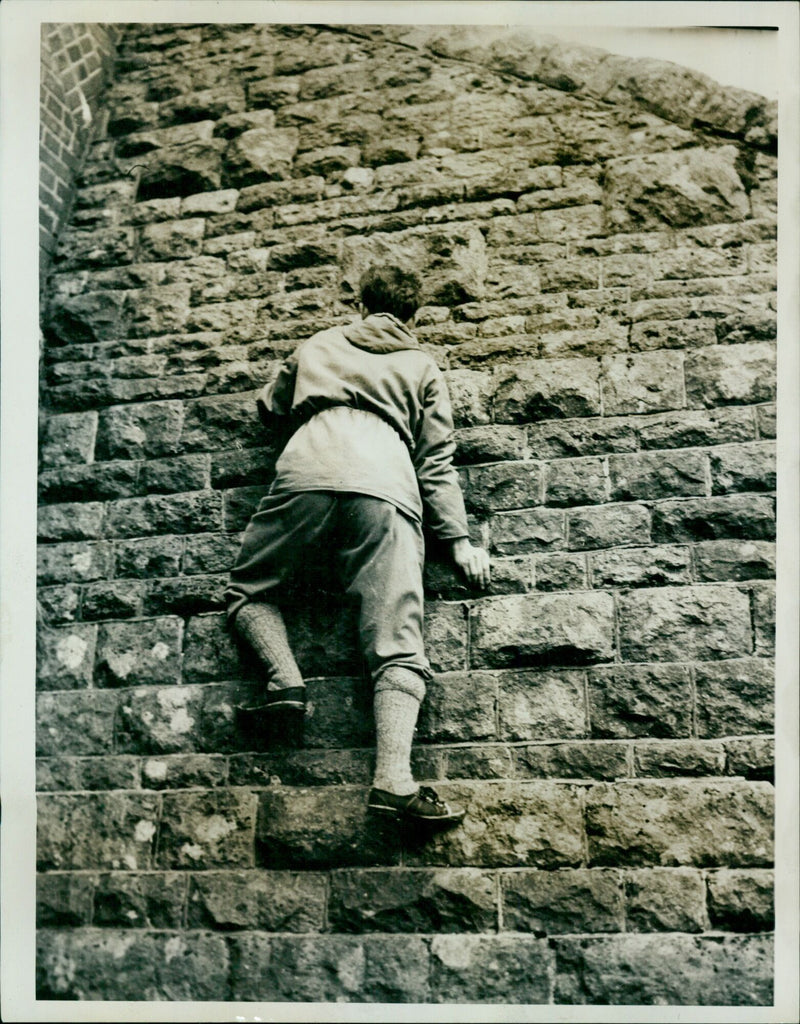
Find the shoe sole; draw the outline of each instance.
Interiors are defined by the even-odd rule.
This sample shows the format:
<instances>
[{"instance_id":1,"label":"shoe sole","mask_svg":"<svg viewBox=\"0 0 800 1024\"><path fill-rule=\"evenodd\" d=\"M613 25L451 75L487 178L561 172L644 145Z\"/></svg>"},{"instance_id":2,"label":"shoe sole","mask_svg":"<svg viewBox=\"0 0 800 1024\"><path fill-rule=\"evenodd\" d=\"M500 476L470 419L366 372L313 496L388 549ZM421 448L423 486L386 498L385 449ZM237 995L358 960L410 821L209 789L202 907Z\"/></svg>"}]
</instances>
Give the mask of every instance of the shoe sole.
<instances>
[{"instance_id":1,"label":"shoe sole","mask_svg":"<svg viewBox=\"0 0 800 1024\"><path fill-rule=\"evenodd\" d=\"M276 710L292 710L305 711L305 703L294 701L280 701L254 706L247 706L237 705L236 710L241 713L248 714L270 712Z\"/></svg>"},{"instance_id":2,"label":"shoe sole","mask_svg":"<svg viewBox=\"0 0 800 1024\"><path fill-rule=\"evenodd\" d=\"M406 821L418 823L445 824L459 824L466 815L466 811L444 816L426 816L411 814L399 809L387 805L367 804L367 810L380 815Z\"/></svg>"}]
</instances>

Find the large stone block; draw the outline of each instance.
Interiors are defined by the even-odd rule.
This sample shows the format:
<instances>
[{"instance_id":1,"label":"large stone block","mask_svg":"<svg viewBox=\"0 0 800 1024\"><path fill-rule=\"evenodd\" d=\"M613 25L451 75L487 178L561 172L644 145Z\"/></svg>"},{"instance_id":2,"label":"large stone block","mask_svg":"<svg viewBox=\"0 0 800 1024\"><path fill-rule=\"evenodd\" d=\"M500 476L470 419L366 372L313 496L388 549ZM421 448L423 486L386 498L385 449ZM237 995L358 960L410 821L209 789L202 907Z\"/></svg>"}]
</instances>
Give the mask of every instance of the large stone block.
<instances>
[{"instance_id":1,"label":"large stone block","mask_svg":"<svg viewBox=\"0 0 800 1024\"><path fill-rule=\"evenodd\" d=\"M206 191L217 191L222 182L221 153L225 145L223 140L213 139L209 141L191 141L158 149L156 158L144 159L140 156L132 159L142 162L138 195L140 200L177 196L187 196Z\"/></svg>"},{"instance_id":2,"label":"large stone block","mask_svg":"<svg viewBox=\"0 0 800 1024\"><path fill-rule=\"evenodd\" d=\"M399 864L401 853L400 834L395 825L376 823L366 811L367 790L320 786L306 789L279 787L261 792L256 830L257 861L260 866L270 868L329 868L333 866Z\"/></svg>"},{"instance_id":3,"label":"large stone block","mask_svg":"<svg viewBox=\"0 0 800 1024\"><path fill-rule=\"evenodd\" d=\"M636 736L671 737L689 736L691 727L691 693L688 669L682 665L654 665L596 667L588 670L588 693L591 733L592 737L617 738Z\"/></svg>"},{"instance_id":4,"label":"large stone block","mask_svg":"<svg viewBox=\"0 0 800 1024\"><path fill-rule=\"evenodd\" d=\"M431 1001L435 1003L509 1003L544 1004L550 1001L552 961L552 952L545 941L531 936L456 936L440 935L433 938L431 945Z\"/></svg>"},{"instance_id":5,"label":"large stone block","mask_svg":"<svg viewBox=\"0 0 800 1024\"><path fill-rule=\"evenodd\" d=\"M54 870L121 869L132 871L149 869L152 865L153 850L160 812L160 798L157 794L114 792L109 793L53 794L40 795L37 802L37 864L40 871Z\"/></svg>"},{"instance_id":6,"label":"large stone block","mask_svg":"<svg viewBox=\"0 0 800 1024\"><path fill-rule=\"evenodd\" d=\"M227 946L223 937L199 933L141 933L133 930L97 929L70 931L42 930L38 939L37 968L37 998L42 999L160 1001L225 1000L228 996L229 963Z\"/></svg>"},{"instance_id":7,"label":"large stone block","mask_svg":"<svg viewBox=\"0 0 800 1024\"><path fill-rule=\"evenodd\" d=\"M665 500L653 506L653 540L657 542L709 540L728 538L742 540L775 540L775 498L767 495L725 495L707 498Z\"/></svg>"},{"instance_id":8,"label":"large stone block","mask_svg":"<svg viewBox=\"0 0 800 1024\"><path fill-rule=\"evenodd\" d=\"M46 928L50 926L65 926L74 928L89 924L92 916L92 906L95 877L90 874L58 873L39 874L36 879L36 928Z\"/></svg>"},{"instance_id":9,"label":"large stone block","mask_svg":"<svg viewBox=\"0 0 800 1024\"><path fill-rule=\"evenodd\" d=\"M471 662L476 667L502 667L547 663L576 664L611 660L614 650L614 610L611 595L601 593L556 594L495 597L475 606L471 628Z\"/></svg>"},{"instance_id":10,"label":"large stone block","mask_svg":"<svg viewBox=\"0 0 800 1024\"><path fill-rule=\"evenodd\" d=\"M549 463L546 469L546 481L545 500L548 505L566 506L585 505L607 501L607 489L603 459L597 458L581 458L579 459L565 459Z\"/></svg>"},{"instance_id":11,"label":"large stone block","mask_svg":"<svg viewBox=\"0 0 800 1024\"><path fill-rule=\"evenodd\" d=\"M774 491L776 486L775 445L771 441L755 444L730 446L713 451L710 456L712 487L713 494L722 494L740 491Z\"/></svg>"},{"instance_id":12,"label":"large stone block","mask_svg":"<svg viewBox=\"0 0 800 1024\"><path fill-rule=\"evenodd\" d=\"M493 675L479 672L463 673L441 673L428 684L426 698L422 706L418 730L419 740L434 742L458 742L493 739L496 733L495 718L495 708L497 681Z\"/></svg>"},{"instance_id":13,"label":"large stone block","mask_svg":"<svg viewBox=\"0 0 800 1024\"><path fill-rule=\"evenodd\" d=\"M195 686L168 686L128 691L120 700L116 741L118 749L129 753L158 754L193 751L203 747L203 705L205 694L203 688Z\"/></svg>"},{"instance_id":14,"label":"large stone block","mask_svg":"<svg viewBox=\"0 0 800 1024\"><path fill-rule=\"evenodd\" d=\"M117 541L114 546L115 554L115 577L146 578L175 576L179 571L183 547L183 538L174 536L165 536L121 541Z\"/></svg>"},{"instance_id":15,"label":"large stone block","mask_svg":"<svg viewBox=\"0 0 800 1024\"><path fill-rule=\"evenodd\" d=\"M655 590L644 589L620 595L618 606L620 651L624 661L672 660L708 660L737 657L751 653L753 641L749 600L747 595L734 586L708 585L693 587L672 587Z\"/></svg>"},{"instance_id":16,"label":"large stone block","mask_svg":"<svg viewBox=\"0 0 800 1024\"><path fill-rule=\"evenodd\" d=\"M196 575L153 581L147 585L143 606L145 615L164 615L175 614L183 616L222 609L224 605L224 591L227 580L226 573L215 575Z\"/></svg>"},{"instance_id":17,"label":"large stone block","mask_svg":"<svg viewBox=\"0 0 800 1024\"><path fill-rule=\"evenodd\" d=\"M83 267L95 268L133 262L134 253L134 228L127 227L112 227L91 232L71 230L65 231L59 240L55 253L55 258L60 270L72 270Z\"/></svg>"},{"instance_id":18,"label":"large stone block","mask_svg":"<svg viewBox=\"0 0 800 1024\"><path fill-rule=\"evenodd\" d=\"M44 469L50 469L62 466L87 464L93 461L95 440L97 429L97 412L84 412L50 415L44 422L40 442L40 466Z\"/></svg>"},{"instance_id":19,"label":"large stone block","mask_svg":"<svg viewBox=\"0 0 800 1024\"><path fill-rule=\"evenodd\" d=\"M93 905L94 909L92 923L96 926L119 928L183 928L188 884L188 878L180 873L119 873L99 874L95 885Z\"/></svg>"},{"instance_id":20,"label":"large stone block","mask_svg":"<svg viewBox=\"0 0 800 1024\"><path fill-rule=\"evenodd\" d=\"M77 502L40 506L37 512L37 537L39 541L58 541L95 539L101 536L103 523L104 509L101 503L89 502Z\"/></svg>"},{"instance_id":21,"label":"large stone block","mask_svg":"<svg viewBox=\"0 0 800 1024\"><path fill-rule=\"evenodd\" d=\"M590 863L594 865L635 866L726 866L757 867L771 864L773 853L773 786L764 782L666 780L662 781L599 783L587 792L585 809Z\"/></svg>"},{"instance_id":22,"label":"large stone block","mask_svg":"<svg viewBox=\"0 0 800 1024\"><path fill-rule=\"evenodd\" d=\"M180 869L246 868L254 866L253 836L258 795L247 791L229 789L223 791L179 792L163 794L163 808L159 832L157 863L161 868Z\"/></svg>"},{"instance_id":23,"label":"large stone block","mask_svg":"<svg viewBox=\"0 0 800 1024\"><path fill-rule=\"evenodd\" d=\"M96 683L103 686L129 686L147 683L158 683L179 682L181 669L180 659L183 624L178 617L134 621L102 623L99 627L96 654Z\"/></svg>"},{"instance_id":24,"label":"large stone block","mask_svg":"<svg viewBox=\"0 0 800 1024\"><path fill-rule=\"evenodd\" d=\"M333 931L358 933L371 932L479 932L492 930L496 926L497 914L494 876L474 868L426 871L397 869L368 871L353 869L332 872L328 909L329 926Z\"/></svg>"},{"instance_id":25,"label":"large stone block","mask_svg":"<svg viewBox=\"0 0 800 1024\"><path fill-rule=\"evenodd\" d=\"M589 779L594 780L623 778L630 775L626 745L622 743L579 742L531 744L513 747L513 777L518 778Z\"/></svg>"},{"instance_id":26,"label":"large stone block","mask_svg":"<svg viewBox=\"0 0 800 1024\"><path fill-rule=\"evenodd\" d=\"M722 540L697 543L692 547L696 574L699 581L735 581L774 577L776 572L776 546L774 542L766 541L751 541Z\"/></svg>"},{"instance_id":27,"label":"large stone block","mask_svg":"<svg viewBox=\"0 0 800 1024\"><path fill-rule=\"evenodd\" d=\"M455 435L457 449L454 461L458 464L484 463L521 460L525 455L525 437L523 428L497 425L487 426L465 427L456 430Z\"/></svg>"},{"instance_id":28,"label":"large stone block","mask_svg":"<svg viewBox=\"0 0 800 1024\"><path fill-rule=\"evenodd\" d=\"M646 506L638 504L611 504L593 508L588 507L568 511L566 515L568 540L566 545L571 549L582 550L630 545L648 545L650 541L650 511Z\"/></svg>"},{"instance_id":29,"label":"large stone block","mask_svg":"<svg viewBox=\"0 0 800 1024\"><path fill-rule=\"evenodd\" d=\"M250 186L261 182L279 180L291 177L291 167L298 145L298 132L296 128L269 129L261 127L246 130L232 139L228 145L224 157L224 175L226 185L234 187Z\"/></svg>"},{"instance_id":30,"label":"large stone block","mask_svg":"<svg viewBox=\"0 0 800 1024\"><path fill-rule=\"evenodd\" d=\"M371 681L362 677L327 679L308 679L307 684L307 704L303 740L305 747L324 747L328 748L373 746L375 737L372 705L373 701L373 689ZM260 678L255 684L258 689L264 686Z\"/></svg>"},{"instance_id":31,"label":"large stone block","mask_svg":"<svg viewBox=\"0 0 800 1024\"><path fill-rule=\"evenodd\" d=\"M62 628L41 627L37 635L37 688L45 690L68 690L91 686L97 626L76 623Z\"/></svg>"},{"instance_id":32,"label":"large stone block","mask_svg":"<svg viewBox=\"0 0 800 1024\"><path fill-rule=\"evenodd\" d=\"M751 586L755 640L755 646L754 651L757 655L770 657L775 654L776 632L776 584L773 580L759 583L753 583Z\"/></svg>"},{"instance_id":33,"label":"large stone block","mask_svg":"<svg viewBox=\"0 0 800 1024\"><path fill-rule=\"evenodd\" d=\"M226 627L225 615L220 614L206 614L192 617L187 621L183 644L183 669L185 681L199 683L217 679L235 678L241 674L242 668L238 649L230 631Z\"/></svg>"},{"instance_id":34,"label":"large stone block","mask_svg":"<svg viewBox=\"0 0 800 1024\"><path fill-rule=\"evenodd\" d=\"M98 461L122 460L160 457L177 453L183 418L183 407L180 401L170 401L118 406L103 410L99 416L96 447L96 457Z\"/></svg>"},{"instance_id":35,"label":"large stone block","mask_svg":"<svg viewBox=\"0 0 800 1024\"><path fill-rule=\"evenodd\" d=\"M144 260L166 260L183 259L199 255L202 251L202 244L205 232L205 219L197 217L174 221L169 221L146 225L141 229L139 245L139 257Z\"/></svg>"},{"instance_id":36,"label":"large stone block","mask_svg":"<svg viewBox=\"0 0 800 1024\"><path fill-rule=\"evenodd\" d=\"M600 382L603 400L603 412L607 415L638 414L683 408L685 404L683 384L683 353L662 350L655 352L603 356L601 360L602 374Z\"/></svg>"},{"instance_id":37,"label":"large stone block","mask_svg":"<svg viewBox=\"0 0 800 1024\"><path fill-rule=\"evenodd\" d=\"M524 423L543 419L593 416L601 414L599 375L599 363L593 359L572 359L568 360L543 360L533 366L524 365L498 373L494 396L495 420L499 423ZM545 455L534 444L532 451L538 458Z\"/></svg>"},{"instance_id":38,"label":"large stone block","mask_svg":"<svg viewBox=\"0 0 800 1024\"><path fill-rule=\"evenodd\" d=\"M106 512L106 536L122 538L168 533L179 534L213 532L222 528L222 496L217 492L205 490L180 494L123 499L110 503Z\"/></svg>"},{"instance_id":39,"label":"large stone block","mask_svg":"<svg viewBox=\"0 0 800 1024\"><path fill-rule=\"evenodd\" d=\"M326 885L324 876L319 873L252 871L215 871L197 872L191 876L187 913L187 927L230 931L246 929L273 932L317 932L323 929L325 918Z\"/></svg>"},{"instance_id":40,"label":"large stone block","mask_svg":"<svg viewBox=\"0 0 800 1024\"><path fill-rule=\"evenodd\" d=\"M775 741L773 735L768 735L729 740L724 741L727 761L725 774L742 776L743 778L774 782L775 754Z\"/></svg>"},{"instance_id":41,"label":"large stone block","mask_svg":"<svg viewBox=\"0 0 800 1024\"><path fill-rule=\"evenodd\" d=\"M613 451L634 451L639 447L635 421L628 417L610 418L593 418L558 420L531 424L527 430L528 441L531 457L542 459L558 459L575 456L585 456Z\"/></svg>"},{"instance_id":42,"label":"large stone block","mask_svg":"<svg viewBox=\"0 0 800 1024\"><path fill-rule=\"evenodd\" d=\"M564 590L581 590L587 588L587 576L586 555L579 553L569 553L538 556L534 559L535 586L537 590L545 591ZM491 568L494 574L496 561Z\"/></svg>"},{"instance_id":43,"label":"large stone block","mask_svg":"<svg viewBox=\"0 0 800 1024\"><path fill-rule=\"evenodd\" d=\"M247 393L242 395L207 398L187 403L181 439L181 447L187 451L215 451L238 447L262 447L267 435L258 420L254 393Z\"/></svg>"},{"instance_id":44,"label":"large stone block","mask_svg":"<svg viewBox=\"0 0 800 1024\"><path fill-rule=\"evenodd\" d=\"M708 913L711 926L727 931L745 932L768 931L774 929L774 881L773 872L768 870L723 870L708 873Z\"/></svg>"},{"instance_id":45,"label":"large stone block","mask_svg":"<svg viewBox=\"0 0 800 1024\"><path fill-rule=\"evenodd\" d=\"M76 692L41 693L37 699L36 749L39 756L98 755L112 752L114 744L114 726L118 700L115 694L101 693L91 690L83 690Z\"/></svg>"},{"instance_id":46,"label":"large stone block","mask_svg":"<svg viewBox=\"0 0 800 1024\"><path fill-rule=\"evenodd\" d=\"M491 423L491 375L485 371L462 369L448 370L444 375L451 404L453 419L456 426L461 428Z\"/></svg>"},{"instance_id":47,"label":"large stone block","mask_svg":"<svg viewBox=\"0 0 800 1024\"><path fill-rule=\"evenodd\" d=\"M496 781L437 784L437 790L444 799L466 807L467 815L459 828L430 837L408 833L404 836L408 845L403 862L410 866L540 867L549 868L577 866L583 858L583 826L578 788L567 784L537 780L516 782Z\"/></svg>"},{"instance_id":48,"label":"large stone block","mask_svg":"<svg viewBox=\"0 0 800 1024\"><path fill-rule=\"evenodd\" d=\"M554 999L557 1004L687 1006L771 1006L773 1001L773 942L768 936L729 937L656 934L590 938L565 938L556 940L556 974Z\"/></svg>"},{"instance_id":49,"label":"large stone block","mask_svg":"<svg viewBox=\"0 0 800 1024\"><path fill-rule=\"evenodd\" d=\"M635 744L633 751L633 761L634 773L637 777L646 777L703 776L708 777L725 775L726 756L722 743L711 741L684 740L666 741L660 740Z\"/></svg>"},{"instance_id":50,"label":"large stone block","mask_svg":"<svg viewBox=\"0 0 800 1024\"><path fill-rule=\"evenodd\" d=\"M666 452L611 456L609 460L611 499L616 501L643 498L655 499L682 496L705 496L707 492L707 460L704 453L693 452Z\"/></svg>"},{"instance_id":51,"label":"large stone block","mask_svg":"<svg viewBox=\"0 0 800 1024\"><path fill-rule=\"evenodd\" d=\"M363 936L268 937L256 933L232 939L231 989L234 999L257 1001L324 1003L423 1003L428 1001L428 953L426 940L408 936Z\"/></svg>"},{"instance_id":52,"label":"large stone block","mask_svg":"<svg viewBox=\"0 0 800 1024\"><path fill-rule=\"evenodd\" d=\"M564 547L564 513L558 510L539 508L495 516L490 520L491 552L503 555L510 555L534 551L558 549Z\"/></svg>"},{"instance_id":53,"label":"large stone block","mask_svg":"<svg viewBox=\"0 0 800 1024\"><path fill-rule=\"evenodd\" d=\"M155 459L147 461L140 467L139 482L140 491L144 493L170 493L205 490L210 487L210 455L196 454L163 459Z\"/></svg>"},{"instance_id":54,"label":"large stone block","mask_svg":"<svg viewBox=\"0 0 800 1024\"><path fill-rule=\"evenodd\" d=\"M712 346L687 353L685 366L687 402L689 406L695 408L737 404L752 404L774 401L776 393L775 342L759 342L758 343L729 346Z\"/></svg>"},{"instance_id":55,"label":"large stone block","mask_svg":"<svg viewBox=\"0 0 800 1024\"><path fill-rule=\"evenodd\" d=\"M424 623L424 639L427 655L434 672L460 671L468 667L467 660L467 646L468 624L465 606L458 604L450 604L443 602L432 602L427 605Z\"/></svg>"},{"instance_id":56,"label":"large stone block","mask_svg":"<svg viewBox=\"0 0 800 1024\"><path fill-rule=\"evenodd\" d=\"M698 146L688 149L613 159L607 162L604 186L604 204L611 231L646 230L667 227L674 228L743 220L749 215L748 199L737 169L738 151L733 145L705 149Z\"/></svg>"},{"instance_id":57,"label":"large stone block","mask_svg":"<svg viewBox=\"0 0 800 1024\"><path fill-rule=\"evenodd\" d=\"M774 718L775 671L772 660L746 659L696 666L697 727L699 736L710 737L774 732Z\"/></svg>"},{"instance_id":58,"label":"large stone block","mask_svg":"<svg viewBox=\"0 0 800 1024\"><path fill-rule=\"evenodd\" d=\"M48 307L45 332L52 344L81 344L113 340L126 332L127 322L126 293L104 290L76 295L56 296Z\"/></svg>"},{"instance_id":59,"label":"large stone block","mask_svg":"<svg viewBox=\"0 0 800 1024\"><path fill-rule=\"evenodd\" d=\"M131 790L140 788L140 774L138 757L110 754L94 754L73 757L64 754L65 746L61 744L55 757L38 757L36 768L36 789L41 792L68 790L78 791L101 790Z\"/></svg>"},{"instance_id":60,"label":"large stone block","mask_svg":"<svg viewBox=\"0 0 800 1024\"><path fill-rule=\"evenodd\" d=\"M501 874L504 928L509 931L534 932L538 935L565 933L618 932L623 930L623 891L621 872L592 869L563 869L555 871L528 871Z\"/></svg>"},{"instance_id":61,"label":"large stone block","mask_svg":"<svg viewBox=\"0 0 800 1024\"><path fill-rule=\"evenodd\" d=\"M90 583L85 589L81 609L81 614L84 620L119 619L136 617L142 614L145 591L144 581L120 580L111 581Z\"/></svg>"},{"instance_id":62,"label":"large stone block","mask_svg":"<svg viewBox=\"0 0 800 1024\"><path fill-rule=\"evenodd\" d=\"M696 870L680 868L653 868L626 872L625 877L625 910L626 930L640 932L662 931L673 932L700 932L706 929L705 888L702 874Z\"/></svg>"},{"instance_id":63,"label":"large stone block","mask_svg":"<svg viewBox=\"0 0 800 1024\"><path fill-rule=\"evenodd\" d=\"M154 789L217 788L226 785L228 781L227 762L223 755L213 754L187 754L155 755L142 760L141 767L141 783L143 788Z\"/></svg>"},{"instance_id":64,"label":"large stone block","mask_svg":"<svg viewBox=\"0 0 800 1024\"><path fill-rule=\"evenodd\" d=\"M584 694L585 677L583 672L575 671L556 672L503 672L498 678L499 738L507 741L558 739L586 736L586 712Z\"/></svg>"},{"instance_id":65,"label":"large stone block","mask_svg":"<svg viewBox=\"0 0 800 1024\"><path fill-rule=\"evenodd\" d=\"M689 547L667 546L657 546L637 549L615 549L593 552L589 556L591 585L596 588L626 586L650 587L691 582L691 555Z\"/></svg>"}]
</instances>

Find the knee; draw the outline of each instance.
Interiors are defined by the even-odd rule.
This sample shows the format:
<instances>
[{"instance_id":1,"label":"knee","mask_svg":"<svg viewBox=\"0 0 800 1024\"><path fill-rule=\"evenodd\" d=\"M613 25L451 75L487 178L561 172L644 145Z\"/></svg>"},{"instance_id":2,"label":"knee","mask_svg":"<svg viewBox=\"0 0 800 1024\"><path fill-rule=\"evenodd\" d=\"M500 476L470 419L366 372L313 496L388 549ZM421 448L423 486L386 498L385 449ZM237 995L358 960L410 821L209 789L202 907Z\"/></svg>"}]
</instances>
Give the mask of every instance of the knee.
<instances>
[{"instance_id":1,"label":"knee","mask_svg":"<svg viewBox=\"0 0 800 1024\"><path fill-rule=\"evenodd\" d=\"M375 684L375 693L390 691L398 691L403 692L415 698L421 703L426 693L426 687L424 678L419 672L401 665L389 665L382 671Z\"/></svg>"}]
</instances>

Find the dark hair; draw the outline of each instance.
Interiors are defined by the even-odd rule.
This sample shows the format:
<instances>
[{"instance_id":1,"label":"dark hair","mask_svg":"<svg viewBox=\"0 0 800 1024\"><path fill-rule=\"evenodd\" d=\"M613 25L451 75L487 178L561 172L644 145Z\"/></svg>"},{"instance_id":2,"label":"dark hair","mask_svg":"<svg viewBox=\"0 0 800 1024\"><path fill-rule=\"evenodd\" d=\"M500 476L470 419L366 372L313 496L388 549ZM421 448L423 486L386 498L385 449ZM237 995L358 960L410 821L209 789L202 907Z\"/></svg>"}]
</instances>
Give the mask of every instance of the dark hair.
<instances>
[{"instance_id":1,"label":"dark hair","mask_svg":"<svg viewBox=\"0 0 800 1024\"><path fill-rule=\"evenodd\" d=\"M393 265L369 267L362 275L359 281L360 300L370 313L390 313L402 321L407 321L414 315L420 303L420 281L416 274Z\"/></svg>"}]
</instances>

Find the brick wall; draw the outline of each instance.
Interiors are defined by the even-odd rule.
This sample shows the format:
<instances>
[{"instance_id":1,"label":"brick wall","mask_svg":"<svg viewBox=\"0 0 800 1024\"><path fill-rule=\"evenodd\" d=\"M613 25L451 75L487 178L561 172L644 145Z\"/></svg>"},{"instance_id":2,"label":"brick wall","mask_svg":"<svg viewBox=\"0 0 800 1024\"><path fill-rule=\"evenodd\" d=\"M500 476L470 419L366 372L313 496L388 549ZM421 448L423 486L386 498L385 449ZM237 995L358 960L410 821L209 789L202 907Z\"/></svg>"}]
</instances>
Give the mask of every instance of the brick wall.
<instances>
[{"instance_id":1,"label":"brick wall","mask_svg":"<svg viewBox=\"0 0 800 1024\"><path fill-rule=\"evenodd\" d=\"M762 1004L771 1002L776 201L774 107L681 68L532 39L430 29L146 25L128 27L104 106L105 128L81 170L73 216L57 247L45 326L45 418L41 444L39 727L39 991L43 998L322 1000L441 1002ZM495 576L489 595L471 593L431 547L426 573L428 650L436 672L420 723L414 770L469 806L463 827L431 841L367 827L363 813L375 742L368 691L354 645L351 613L322 581L314 607L301 598L286 617L311 696L304 738L242 735L232 705L254 674L223 628L221 591L244 524L269 484L276 442L255 419L254 395L301 338L352 313L353 283L373 256L396 256L421 271L427 294L417 333L446 372L457 422L459 463L474 536L492 549Z\"/></svg>"},{"instance_id":2,"label":"brick wall","mask_svg":"<svg viewBox=\"0 0 800 1024\"><path fill-rule=\"evenodd\" d=\"M88 143L95 131L101 93L111 74L115 47L122 30L119 26L75 23L43 24L41 42L40 152L40 183L39 208L41 269L46 272L59 230L69 212L74 192L74 180Z\"/></svg>"}]
</instances>

